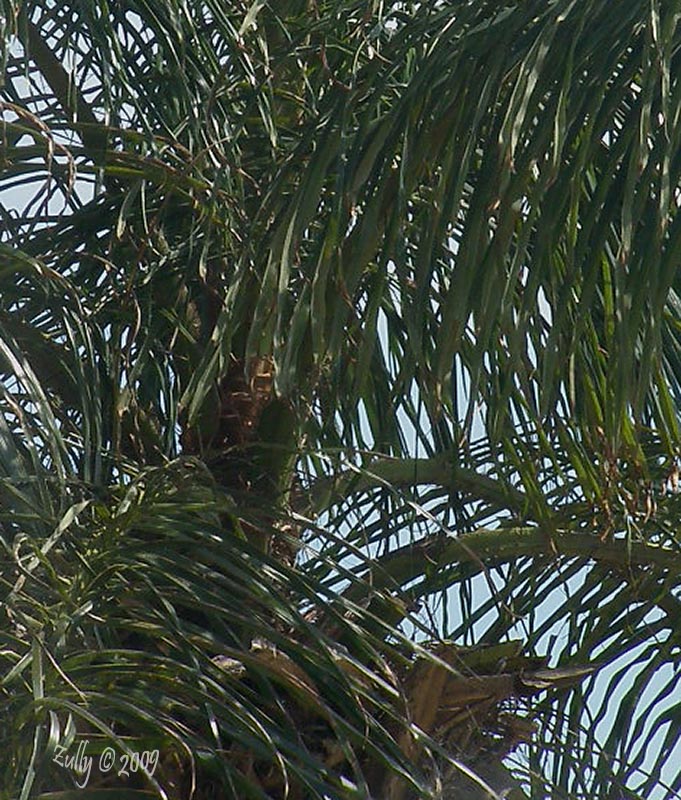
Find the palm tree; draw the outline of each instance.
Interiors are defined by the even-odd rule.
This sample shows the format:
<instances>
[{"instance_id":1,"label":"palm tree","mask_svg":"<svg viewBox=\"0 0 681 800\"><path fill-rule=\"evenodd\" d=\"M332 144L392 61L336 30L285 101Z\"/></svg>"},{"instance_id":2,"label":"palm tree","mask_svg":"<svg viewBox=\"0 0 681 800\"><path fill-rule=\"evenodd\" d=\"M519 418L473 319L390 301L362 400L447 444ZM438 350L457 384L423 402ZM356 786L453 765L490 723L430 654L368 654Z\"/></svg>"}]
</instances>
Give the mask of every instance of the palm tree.
<instances>
[{"instance_id":1,"label":"palm tree","mask_svg":"<svg viewBox=\"0 0 681 800\"><path fill-rule=\"evenodd\" d=\"M0 531L2 538L0 798L338 798L674 798L681 790L677 700L681 558L677 537L681 385L681 297L678 280L681 107L679 2L631 0L430 2L144 0L1 0L3 49L0 314Z\"/></svg>"}]
</instances>

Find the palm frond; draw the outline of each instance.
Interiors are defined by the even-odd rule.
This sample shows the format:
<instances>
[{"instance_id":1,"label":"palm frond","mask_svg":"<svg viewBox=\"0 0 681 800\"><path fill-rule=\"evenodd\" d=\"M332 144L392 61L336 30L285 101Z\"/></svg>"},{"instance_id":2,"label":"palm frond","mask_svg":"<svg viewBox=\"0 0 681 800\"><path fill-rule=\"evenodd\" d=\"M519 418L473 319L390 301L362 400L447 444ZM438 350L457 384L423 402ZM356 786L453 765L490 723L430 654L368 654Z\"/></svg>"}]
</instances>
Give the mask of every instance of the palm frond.
<instances>
[{"instance_id":1,"label":"palm frond","mask_svg":"<svg viewBox=\"0 0 681 800\"><path fill-rule=\"evenodd\" d=\"M601 0L511 3L254 2L12 3L0 4L3 40L0 315L0 481L3 557L3 690L9 712L26 725L7 727L2 752L19 797L50 790L65 777L52 760L57 743L83 729L125 748L128 733L167 753L157 793L194 773L237 796L363 797L376 788L395 795L464 792L465 770L514 782L499 789L570 796L673 797L678 791L675 690L680 359L678 355L679 3ZM452 691L477 669L493 699L475 719L484 739L437 736L438 722L417 713L426 675ZM575 687L527 697L520 689L547 668L599 667ZM521 650L510 673L503 658L470 666L485 644ZM458 658L443 664L435 639ZM516 764L499 765L516 746ZM504 693L489 687L507 675Z\"/></svg>"}]
</instances>

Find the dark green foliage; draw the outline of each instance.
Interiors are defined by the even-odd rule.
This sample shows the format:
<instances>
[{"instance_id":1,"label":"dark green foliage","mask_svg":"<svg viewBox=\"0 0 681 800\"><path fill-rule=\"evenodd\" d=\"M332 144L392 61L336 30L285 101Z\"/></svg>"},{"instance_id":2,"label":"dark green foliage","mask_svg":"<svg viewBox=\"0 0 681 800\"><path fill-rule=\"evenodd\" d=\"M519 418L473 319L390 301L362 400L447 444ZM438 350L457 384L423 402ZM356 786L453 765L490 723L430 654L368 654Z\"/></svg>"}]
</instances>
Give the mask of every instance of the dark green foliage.
<instances>
[{"instance_id":1,"label":"dark green foliage","mask_svg":"<svg viewBox=\"0 0 681 800\"><path fill-rule=\"evenodd\" d=\"M680 320L678 264L681 103L679 0L464 2L141 0L46 2L0 0L4 74L0 139L0 445L1 625L0 797L88 797L53 760L58 743L88 736L96 747L160 748L164 759L153 781L122 782L115 797L188 796L195 775L197 797L444 797L463 790L465 766L509 779L516 796L674 798L681 790L677 725ZM552 667L593 666L574 688L553 682L531 698L517 687L547 659ZM467 680L502 677L506 689L481 705ZM512 665L475 660L498 644L513 649ZM428 642L453 639L446 675ZM446 737L422 709L449 707ZM465 686L466 704L446 706L446 697ZM464 736L471 715L483 737Z\"/></svg>"}]
</instances>

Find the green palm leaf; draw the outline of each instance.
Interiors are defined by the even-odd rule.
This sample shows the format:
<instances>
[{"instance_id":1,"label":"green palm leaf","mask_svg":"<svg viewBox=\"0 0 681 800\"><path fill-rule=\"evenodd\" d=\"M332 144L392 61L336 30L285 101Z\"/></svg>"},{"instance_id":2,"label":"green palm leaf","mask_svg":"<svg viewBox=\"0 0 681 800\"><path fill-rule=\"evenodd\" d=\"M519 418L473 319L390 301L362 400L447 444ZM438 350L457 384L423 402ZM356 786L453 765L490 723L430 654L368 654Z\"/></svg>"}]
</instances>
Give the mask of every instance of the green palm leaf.
<instances>
[{"instance_id":1,"label":"green palm leaf","mask_svg":"<svg viewBox=\"0 0 681 800\"><path fill-rule=\"evenodd\" d=\"M483 797L488 789L511 796L672 798L681 791L675 705L678 613L679 295L679 3L605 0L499 3L215 2L5 3L0 3L3 40L0 313L0 516L2 543L3 771L12 776L7 797L69 797L73 777L53 760L58 747L81 739L125 753L160 750L159 773L125 782L97 775L88 791L204 797Z\"/></svg>"}]
</instances>

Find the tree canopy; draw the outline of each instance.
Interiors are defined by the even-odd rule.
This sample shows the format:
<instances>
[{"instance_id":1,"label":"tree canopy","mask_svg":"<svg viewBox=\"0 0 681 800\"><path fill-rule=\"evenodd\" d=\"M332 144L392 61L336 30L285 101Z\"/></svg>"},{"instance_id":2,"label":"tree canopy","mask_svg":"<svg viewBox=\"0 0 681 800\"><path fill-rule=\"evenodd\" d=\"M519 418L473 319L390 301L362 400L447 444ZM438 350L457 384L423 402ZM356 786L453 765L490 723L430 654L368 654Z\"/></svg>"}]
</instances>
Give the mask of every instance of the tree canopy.
<instances>
[{"instance_id":1,"label":"tree canopy","mask_svg":"<svg viewBox=\"0 0 681 800\"><path fill-rule=\"evenodd\" d=\"M295 798L675 798L681 792L678 681L681 558L679 543L681 324L679 181L681 169L681 1L507 0L417 2L157 0L0 0L3 62L0 197L0 621L0 771L6 778L0 798L100 797ZM86 785L57 758L84 741L96 760L108 746L139 767L127 775L94 767ZM139 766L139 753L159 752L159 764Z\"/></svg>"}]
</instances>

